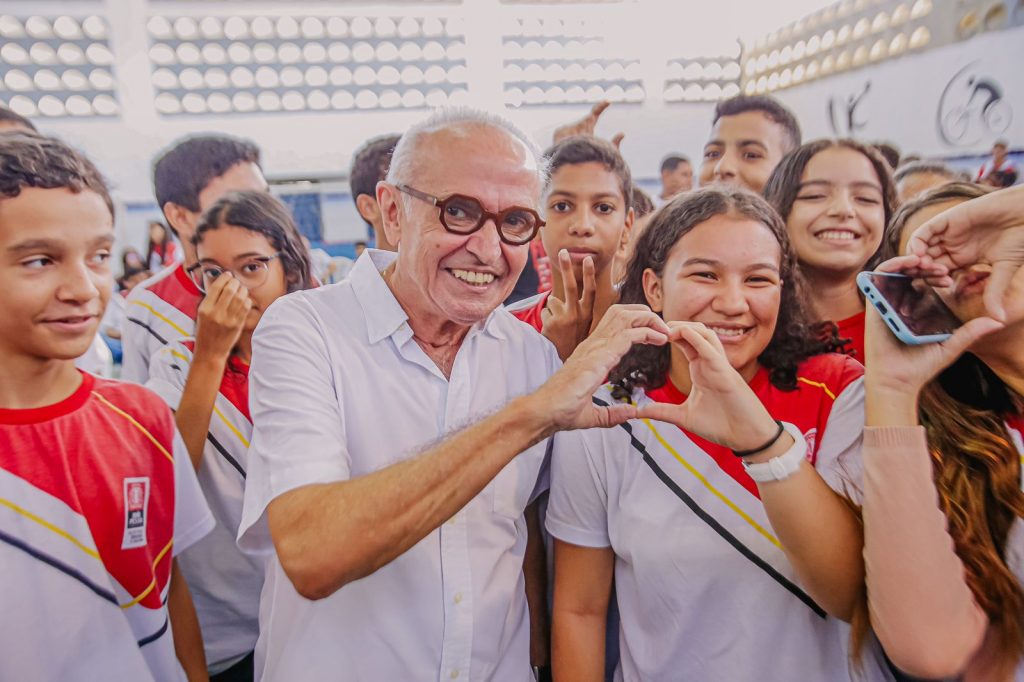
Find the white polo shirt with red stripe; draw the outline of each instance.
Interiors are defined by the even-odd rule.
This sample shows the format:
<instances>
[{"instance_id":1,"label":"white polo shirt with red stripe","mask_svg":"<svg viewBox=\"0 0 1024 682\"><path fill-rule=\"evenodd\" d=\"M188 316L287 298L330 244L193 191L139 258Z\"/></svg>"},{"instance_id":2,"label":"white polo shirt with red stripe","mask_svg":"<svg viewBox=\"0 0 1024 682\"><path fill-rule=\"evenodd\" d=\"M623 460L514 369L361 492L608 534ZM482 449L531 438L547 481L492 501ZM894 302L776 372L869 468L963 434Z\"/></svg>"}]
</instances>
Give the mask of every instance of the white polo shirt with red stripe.
<instances>
[{"instance_id":1,"label":"white polo shirt with red stripe","mask_svg":"<svg viewBox=\"0 0 1024 682\"><path fill-rule=\"evenodd\" d=\"M162 271L135 287L127 297L125 315L122 328L123 353L121 379L145 385L149 376L149 364L154 354L170 342L193 336L198 307L203 295L185 271L184 264L178 264Z\"/></svg>"},{"instance_id":2,"label":"white polo shirt with red stripe","mask_svg":"<svg viewBox=\"0 0 1024 682\"><path fill-rule=\"evenodd\" d=\"M263 561L240 551L236 542L241 516L252 423L249 415L248 366L233 355L229 360L215 401L198 476L198 480L216 521L213 531L181 556L179 563L191 590L202 631L208 669L213 674L223 671L253 651L258 637L259 597L263 582ZM194 338L169 343L152 357L147 387L156 392L172 409L177 410L184 391L195 348Z\"/></svg>"},{"instance_id":3,"label":"white polo shirt with red stripe","mask_svg":"<svg viewBox=\"0 0 1024 682\"><path fill-rule=\"evenodd\" d=\"M67 399L44 408L25 410L0 409L0 563L4 584L0 599L0 680L138 680L177 681L186 679L175 654L166 605L172 559L208 533L214 524L183 444L176 432L172 414L156 395L136 385L101 379L82 372L82 385Z\"/></svg>"},{"instance_id":4,"label":"white polo shirt with red stripe","mask_svg":"<svg viewBox=\"0 0 1024 682\"><path fill-rule=\"evenodd\" d=\"M250 390L254 427L240 536L242 548L263 553L274 551L266 520L267 506L277 497L295 488L361 478L416 456L447 437L540 386L560 365L554 346L500 307L466 332L448 379L416 343L406 314L380 274L395 255L367 249L343 282L286 296L270 305L254 335ZM518 454L474 499L405 553L368 576L347 584L326 598L311 602L298 594L274 554L269 564L261 600L260 637L256 650L257 679L276 680L352 679L358 680L530 682L529 625L522 569L527 537L524 509L546 488L546 442Z\"/></svg>"},{"instance_id":5,"label":"white polo shirt with red stripe","mask_svg":"<svg viewBox=\"0 0 1024 682\"><path fill-rule=\"evenodd\" d=\"M615 585L621 621L619 680L685 680L846 681L853 675L847 659L849 627L828 615L805 593L771 526L755 485L732 452L667 423L634 419L621 427L557 433L552 454L552 483L545 527L559 540L583 547L612 548L615 553ZM796 424L810 445L809 458L825 481L840 494L859 499L861 441L864 422L862 366L846 356L829 354L812 357L799 366L797 390L785 392L771 385L763 368L750 384L774 418ZM637 390L632 399L640 405L654 401L680 403L686 397L669 384L647 393ZM887 679L881 669L869 661L867 679ZM595 401L614 403L609 386L597 393Z\"/></svg>"}]
</instances>

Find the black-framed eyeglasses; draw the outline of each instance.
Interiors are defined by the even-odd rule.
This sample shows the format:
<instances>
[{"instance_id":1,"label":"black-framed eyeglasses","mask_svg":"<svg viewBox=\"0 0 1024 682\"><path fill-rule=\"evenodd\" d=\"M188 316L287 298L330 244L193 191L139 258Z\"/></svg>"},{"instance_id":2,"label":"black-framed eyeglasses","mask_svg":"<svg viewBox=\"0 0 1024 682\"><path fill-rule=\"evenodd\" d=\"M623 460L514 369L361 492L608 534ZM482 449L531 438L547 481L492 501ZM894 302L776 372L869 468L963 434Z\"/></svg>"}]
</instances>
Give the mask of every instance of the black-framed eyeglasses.
<instances>
[{"instance_id":1,"label":"black-framed eyeglasses","mask_svg":"<svg viewBox=\"0 0 1024 682\"><path fill-rule=\"evenodd\" d=\"M224 268L218 265L210 263L196 263L185 270L201 292L206 293L209 287L225 272L229 272L244 286L251 291L266 282L269 272L269 263L283 255L280 251L269 256L258 256L245 259L235 268Z\"/></svg>"},{"instance_id":2,"label":"black-framed eyeglasses","mask_svg":"<svg viewBox=\"0 0 1024 682\"><path fill-rule=\"evenodd\" d=\"M485 210L479 200L468 195L454 194L444 198L439 198L415 189L407 185L399 184L395 188L409 195L438 207L440 222L447 231L462 235L472 234L478 230L489 220L493 220L498 229L499 236L503 242L512 245L522 245L530 242L545 223L534 209L516 206L504 209L496 213Z\"/></svg>"}]
</instances>

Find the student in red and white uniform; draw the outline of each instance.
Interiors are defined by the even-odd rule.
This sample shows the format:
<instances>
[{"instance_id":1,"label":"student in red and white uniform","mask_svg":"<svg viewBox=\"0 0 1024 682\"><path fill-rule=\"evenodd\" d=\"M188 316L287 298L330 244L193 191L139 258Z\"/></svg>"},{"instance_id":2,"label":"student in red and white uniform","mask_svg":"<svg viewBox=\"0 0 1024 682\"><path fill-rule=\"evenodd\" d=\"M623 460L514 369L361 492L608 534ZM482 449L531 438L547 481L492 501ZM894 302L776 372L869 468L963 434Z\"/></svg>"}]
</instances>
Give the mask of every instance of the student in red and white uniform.
<instances>
[{"instance_id":1,"label":"student in red and white uniform","mask_svg":"<svg viewBox=\"0 0 1024 682\"><path fill-rule=\"evenodd\" d=\"M618 296L612 276L615 257L626 250L634 217L631 205L633 186L630 170L622 156L612 144L591 136L575 136L560 141L544 152L550 166L550 177L544 193L545 222L539 234L547 254L557 254L558 264L552 270L553 284L551 290L509 306L510 313L542 332L556 347L563 361L600 321L605 311L616 302Z\"/></svg>"},{"instance_id":2,"label":"student in red and white uniform","mask_svg":"<svg viewBox=\"0 0 1024 682\"><path fill-rule=\"evenodd\" d=\"M870 624L895 666L916 678L998 682L1024 679L1024 495L1020 473L1024 452L1024 233L1019 216L1024 215L1023 188L952 199L935 190L900 211L892 223L892 240L905 256L883 263L878 269L929 277L946 304L965 324L945 343L911 347L896 340L879 317L869 310L867 337L867 408L864 453L864 517L867 597L862 624Z\"/></svg>"},{"instance_id":3,"label":"student in red and white uniform","mask_svg":"<svg viewBox=\"0 0 1024 682\"><path fill-rule=\"evenodd\" d=\"M102 379L76 369L74 362L93 340L113 285L109 262L114 234L112 202L100 174L88 160L61 142L49 138L11 133L0 137L0 165L6 170L0 197L0 355L0 560L4 581L0 596L0 680L199 680L205 677L202 643L188 588L177 567L177 556L211 530L214 524L169 411L153 393L134 385Z\"/></svg>"},{"instance_id":4,"label":"student in red and white uniform","mask_svg":"<svg viewBox=\"0 0 1024 682\"><path fill-rule=\"evenodd\" d=\"M277 199L264 192L240 192L227 195L212 206L197 225L193 240L198 260L191 273L205 297L199 307L195 338L172 342L153 357L148 385L176 411L176 420L217 523L213 532L181 557L181 566L192 592L203 633L207 661L212 680L253 680L253 650L258 637L259 599L264 577L261 559L241 552L235 541L241 519L248 450L253 428L250 415L248 375L253 331L269 305L288 292L313 286L308 252L286 207Z\"/></svg>"},{"instance_id":5,"label":"student in red and white uniform","mask_svg":"<svg viewBox=\"0 0 1024 682\"><path fill-rule=\"evenodd\" d=\"M799 262L800 271L806 281L813 314L821 322L820 331L836 345L863 364L864 358L864 302L856 283L856 274L871 267L895 205L895 190L889 166L875 149L851 140L832 140L824 139L802 145L785 157L772 173L763 194L784 219Z\"/></svg>"},{"instance_id":6,"label":"student in red and white uniform","mask_svg":"<svg viewBox=\"0 0 1024 682\"><path fill-rule=\"evenodd\" d=\"M122 334L123 344L122 379L143 384L148 380L150 358L169 342L193 335L197 308L202 297L201 293L188 276L187 269L197 262L191 239L203 211L228 192L249 190L266 191L267 185L261 171L259 149L250 142L223 135L191 137L177 143L154 163L154 187L156 198L171 230L181 242L184 258L182 262L165 269L133 289L127 300L126 313Z\"/></svg>"},{"instance_id":7,"label":"student in red and white uniform","mask_svg":"<svg viewBox=\"0 0 1024 682\"><path fill-rule=\"evenodd\" d=\"M649 304L672 328L672 349L634 348L611 374L612 383L595 393L595 404L635 403L640 417L619 428L556 434L552 457L552 484L546 524L556 539L552 662L556 679L601 679L606 616L613 577L620 617L620 665L614 679L790 680L849 680L852 674L846 653L844 620L853 613L863 578L860 525L847 499L857 496L863 393L861 365L843 355L817 353L821 345L811 337L795 262L782 221L763 199L743 190L707 189L674 199L657 213L637 243L621 292L622 304ZM885 679L881 666L865 664L868 679Z\"/></svg>"}]
</instances>

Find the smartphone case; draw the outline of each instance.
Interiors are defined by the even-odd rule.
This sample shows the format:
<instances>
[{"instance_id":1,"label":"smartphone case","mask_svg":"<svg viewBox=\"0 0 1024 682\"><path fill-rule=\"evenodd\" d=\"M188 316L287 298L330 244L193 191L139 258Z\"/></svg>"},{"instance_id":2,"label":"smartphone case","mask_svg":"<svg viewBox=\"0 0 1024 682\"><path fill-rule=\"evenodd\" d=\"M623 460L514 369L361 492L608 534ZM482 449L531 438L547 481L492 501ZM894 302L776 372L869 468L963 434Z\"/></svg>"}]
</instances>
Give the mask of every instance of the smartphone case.
<instances>
[{"instance_id":1,"label":"smartphone case","mask_svg":"<svg viewBox=\"0 0 1024 682\"><path fill-rule=\"evenodd\" d=\"M891 308L889 303L871 281L871 276L896 277L907 277L903 274L865 271L859 273L857 277L857 284L869 303L873 306L886 323L889 328L900 341L908 345L922 345L941 342L950 338L951 334L916 335L910 330L899 316Z\"/></svg>"}]
</instances>

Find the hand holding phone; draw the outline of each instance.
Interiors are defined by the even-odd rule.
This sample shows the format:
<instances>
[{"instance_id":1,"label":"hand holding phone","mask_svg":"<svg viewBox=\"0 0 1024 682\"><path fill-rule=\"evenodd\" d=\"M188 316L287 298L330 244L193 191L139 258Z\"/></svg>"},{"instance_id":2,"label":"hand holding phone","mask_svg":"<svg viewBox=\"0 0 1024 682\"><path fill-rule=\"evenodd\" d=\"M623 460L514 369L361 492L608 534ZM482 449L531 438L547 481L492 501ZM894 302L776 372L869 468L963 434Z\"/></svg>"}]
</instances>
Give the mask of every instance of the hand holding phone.
<instances>
[{"instance_id":1,"label":"hand holding phone","mask_svg":"<svg viewBox=\"0 0 1024 682\"><path fill-rule=\"evenodd\" d=\"M962 324L930 287L907 275L893 272L867 271L858 274L857 283L869 303L874 306L893 334L905 344L917 345L946 341Z\"/></svg>"}]
</instances>

